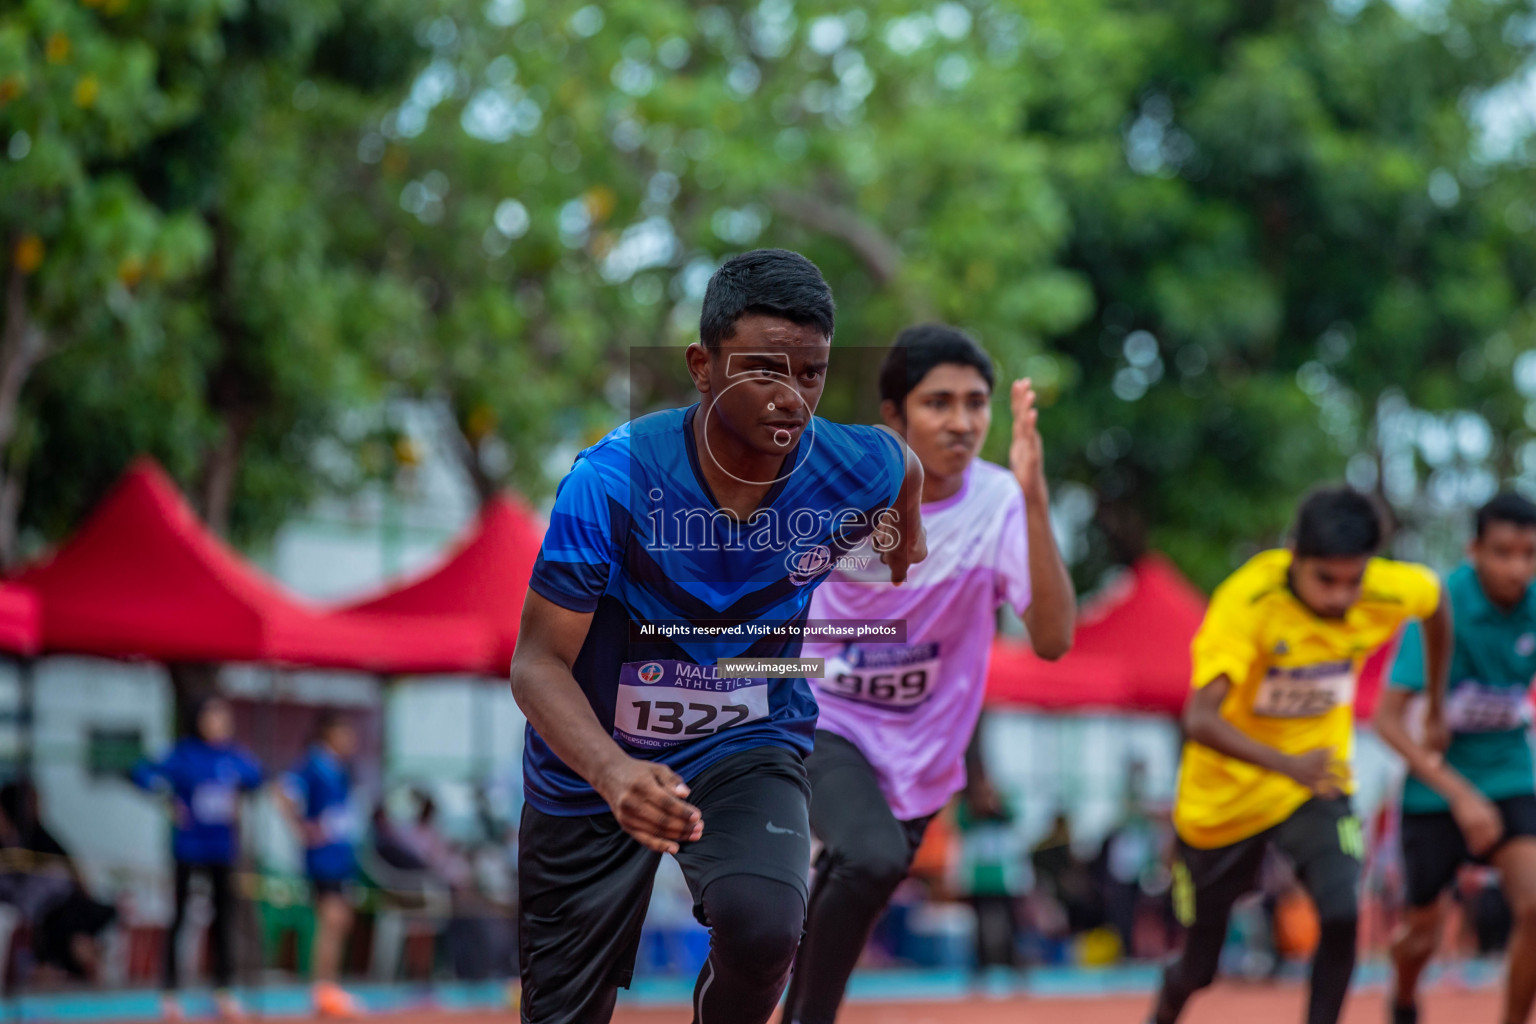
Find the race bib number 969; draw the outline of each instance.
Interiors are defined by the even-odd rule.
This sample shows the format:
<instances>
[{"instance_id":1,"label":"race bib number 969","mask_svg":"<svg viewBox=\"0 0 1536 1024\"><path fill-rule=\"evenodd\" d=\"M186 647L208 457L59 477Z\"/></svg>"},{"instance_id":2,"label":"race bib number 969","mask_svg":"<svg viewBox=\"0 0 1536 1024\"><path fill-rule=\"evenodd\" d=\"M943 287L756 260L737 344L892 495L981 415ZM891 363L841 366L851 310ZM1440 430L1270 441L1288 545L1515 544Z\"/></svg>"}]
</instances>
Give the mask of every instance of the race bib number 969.
<instances>
[{"instance_id":1,"label":"race bib number 969","mask_svg":"<svg viewBox=\"0 0 1536 1024\"><path fill-rule=\"evenodd\" d=\"M938 643L918 644L851 644L841 655L828 659L825 677L814 681L820 689L837 697L902 711L917 707L931 697L941 663Z\"/></svg>"},{"instance_id":2,"label":"race bib number 969","mask_svg":"<svg viewBox=\"0 0 1536 1024\"><path fill-rule=\"evenodd\" d=\"M1260 685L1251 711L1255 716L1275 718L1304 718L1321 716L1354 699L1356 681L1350 661L1287 669L1272 668Z\"/></svg>"},{"instance_id":3,"label":"race bib number 969","mask_svg":"<svg viewBox=\"0 0 1536 1024\"><path fill-rule=\"evenodd\" d=\"M722 678L715 667L674 660L660 659L625 664L621 668L614 718L614 738L634 748L657 750L702 739L724 730L769 717L768 681L763 678Z\"/></svg>"}]
</instances>

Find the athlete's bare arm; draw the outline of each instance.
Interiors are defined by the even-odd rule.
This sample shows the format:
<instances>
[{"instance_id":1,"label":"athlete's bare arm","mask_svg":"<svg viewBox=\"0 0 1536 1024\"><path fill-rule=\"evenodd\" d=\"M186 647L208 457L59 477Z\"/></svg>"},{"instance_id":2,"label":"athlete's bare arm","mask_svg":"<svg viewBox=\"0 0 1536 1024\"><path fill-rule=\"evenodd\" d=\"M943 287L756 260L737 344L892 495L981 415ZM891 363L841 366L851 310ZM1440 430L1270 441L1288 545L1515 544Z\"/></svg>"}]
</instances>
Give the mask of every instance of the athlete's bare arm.
<instances>
[{"instance_id":1,"label":"athlete's bare arm","mask_svg":"<svg viewBox=\"0 0 1536 1024\"><path fill-rule=\"evenodd\" d=\"M307 848L319 847L324 844L324 832L318 821L306 821L303 811L284 786L274 787L280 812L295 833Z\"/></svg>"},{"instance_id":2,"label":"athlete's bare arm","mask_svg":"<svg viewBox=\"0 0 1536 1024\"><path fill-rule=\"evenodd\" d=\"M684 800L690 794L687 785L668 766L628 756L602 727L571 670L588 633L592 615L563 608L530 590L527 594L511 668L511 687L517 704L557 757L586 781L604 799L625 831L648 848L666 853L677 853L679 842L701 838L704 824L699 810Z\"/></svg>"},{"instance_id":3,"label":"athlete's bare arm","mask_svg":"<svg viewBox=\"0 0 1536 1024\"><path fill-rule=\"evenodd\" d=\"M892 507L895 515L892 525L901 541L888 550L881 551L880 559L890 567L892 583L899 585L905 581L910 565L923 561L927 556L926 533L922 523L921 502L923 487L923 468L919 457L903 441L902 446L905 456L905 473L902 487ZM894 434L889 428L883 426L878 428Z\"/></svg>"},{"instance_id":4,"label":"athlete's bare arm","mask_svg":"<svg viewBox=\"0 0 1536 1024\"><path fill-rule=\"evenodd\" d=\"M1408 729L1408 715L1414 693L1408 690L1390 687L1384 691L1375 711L1373 725L1379 737L1402 756L1410 772L1445 799L1473 854L1481 855L1496 845L1502 835L1502 821L1496 808L1469 781L1445 762L1442 756L1450 737L1443 720L1443 700L1448 678L1453 632L1448 598L1443 587L1436 611L1422 622L1426 679L1425 740L1417 743Z\"/></svg>"},{"instance_id":5,"label":"athlete's bare arm","mask_svg":"<svg viewBox=\"0 0 1536 1024\"><path fill-rule=\"evenodd\" d=\"M1343 782L1335 764L1337 753L1332 747L1322 747L1297 755L1289 755L1249 737L1226 720L1220 713L1221 706L1231 689L1231 681L1225 674L1191 694L1183 713L1183 725L1186 737L1223 755L1247 762L1288 777L1320 796L1339 796Z\"/></svg>"},{"instance_id":6,"label":"athlete's bare arm","mask_svg":"<svg viewBox=\"0 0 1536 1024\"><path fill-rule=\"evenodd\" d=\"M1421 622L1424 660L1426 671L1426 742L1431 750L1443 753L1449 745L1450 735L1444 720L1444 701L1447 688L1454 636L1452 616L1448 595L1442 583L1436 610Z\"/></svg>"},{"instance_id":7,"label":"athlete's bare arm","mask_svg":"<svg viewBox=\"0 0 1536 1024\"><path fill-rule=\"evenodd\" d=\"M1024 494L1031 595L1030 604L1023 617L1035 653L1048 660L1057 660L1070 649L1075 628L1076 597L1071 578L1056 544L1050 521L1049 494L1044 471L1043 444L1037 428L1038 410L1031 380L1026 378L1012 383L1010 398L1012 413L1012 440L1009 453L1009 465Z\"/></svg>"}]
</instances>

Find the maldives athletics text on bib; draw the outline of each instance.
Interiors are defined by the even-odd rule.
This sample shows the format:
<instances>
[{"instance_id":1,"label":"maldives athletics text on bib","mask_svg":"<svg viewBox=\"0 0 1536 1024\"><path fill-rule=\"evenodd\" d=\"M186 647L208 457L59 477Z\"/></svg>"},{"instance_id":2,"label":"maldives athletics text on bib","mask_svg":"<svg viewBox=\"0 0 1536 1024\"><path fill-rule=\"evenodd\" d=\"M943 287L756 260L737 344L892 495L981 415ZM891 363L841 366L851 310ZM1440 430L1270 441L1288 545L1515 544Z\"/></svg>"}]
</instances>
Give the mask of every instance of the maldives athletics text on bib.
<instances>
[{"instance_id":1,"label":"maldives athletics text on bib","mask_svg":"<svg viewBox=\"0 0 1536 1024\"><path fill-rule=\"evenodd\" d=\"M693 741L741 724L769 717L769 681L762 677L722 677L717 667L678 660L657 659L641 662L631 662L621 665L614 717L614 739L637 749L657 750Z\"/></svg>"}]
</instances>

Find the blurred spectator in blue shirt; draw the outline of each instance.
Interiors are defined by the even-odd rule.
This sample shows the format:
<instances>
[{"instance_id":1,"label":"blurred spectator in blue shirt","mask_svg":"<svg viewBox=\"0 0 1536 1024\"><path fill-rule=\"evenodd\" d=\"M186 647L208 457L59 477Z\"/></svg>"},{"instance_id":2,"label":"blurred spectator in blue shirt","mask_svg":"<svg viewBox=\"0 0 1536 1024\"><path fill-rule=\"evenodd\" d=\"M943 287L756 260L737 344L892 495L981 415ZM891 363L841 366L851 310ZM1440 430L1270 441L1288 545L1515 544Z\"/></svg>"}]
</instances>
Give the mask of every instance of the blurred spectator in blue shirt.
<instances>
[{"instance_id":1,"label":"blurred spectator in blue shirt","mask_svg":"<svg viewBox=\"0 0 1536 1024\"><path fill-rule=\"evenodd\" d=\"M351 1017L358 1013L358 1003L337 984L343 952L354 914L346 891L356 868L354 845L357 835L351 800L351 781L349 765L358 747L357 733L348 718L339 712L329 711L322 714L316 726L315 740L303 761L283 777L283 803L305 848L305 866L315 901L316 927L313 945L312 970L316 1008L325 1016Z\"/></svg>"},{"instance_id":2,"label":"blurred spectator in blue shirt","mask_svg":"<svg viewBox=\"0 0 1536 1024\"><path fill-rule=\"evenodd\" d=\"M241 794L261 787L264 775L256 761L233 741L233 715L227 702L215 696L195 704L188 717L188 733L159 761L142 761L132 770L132 782L145 790L165 793L169 797L173 820L174 910L165 941L162 978L166 1015L175 1020L182 1016L174 994L178 988L177 939L186 914L191 878L201 873L211 888L213 915L210 925L212 974L221 1016L238 1017L240 1010L229 990L233 980L232 932L234 909L232 874L238 853L237 831Z\"/></svg>"}]
</instances>

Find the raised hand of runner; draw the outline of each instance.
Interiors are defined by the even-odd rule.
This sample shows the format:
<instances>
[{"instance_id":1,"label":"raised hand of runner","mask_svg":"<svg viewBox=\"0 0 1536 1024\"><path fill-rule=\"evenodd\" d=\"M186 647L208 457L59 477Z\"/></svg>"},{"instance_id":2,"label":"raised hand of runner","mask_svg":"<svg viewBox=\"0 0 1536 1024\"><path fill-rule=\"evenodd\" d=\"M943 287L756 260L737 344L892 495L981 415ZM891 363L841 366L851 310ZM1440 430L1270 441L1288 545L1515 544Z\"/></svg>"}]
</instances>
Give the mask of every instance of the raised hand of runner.
<instances>
[{"instance_id":1,"label":"raised hand of runner","mask_svg":"<svg viewBox=\"0 0 1536 1024\"><path fill-rule=\"evenodd\" d=\"M664 853L677 853L680 842L699 840L703 834L703 822L700 810L685 801L690 789L677 774L662 764L627 757L617 763L602 777L594 781L594 787L608 804L617 821L624 831L647 848Z\"/></svg>"},{"instance_id":2,"label":"raised hand of runner","mask_svg":"<svg viewBox=\"0 0 1536 1024\"><path fill-rule=\"evenodd\" d=\"M1036 404L1037 397L1030 378L1013 381L1010 393L1010 402L1012 414L1012 438L1009 451L1009 466L1024 491L1026 498L1037 498L1045 493L1043 443L1037 429L1038 411Z\"/></svg>"},{"instance_id":3,"label":"raised hand of runner","mask_svg":"<svg viewBox=\"0 0 1536 1024\"><path fill-rule=\"evenodd\" d=\"M903 484L896 500L891 507L894 517L887 525L884 531L877 531L875 547L882 562L890 568L892 584L899 585L905 582L910 565L923 561L927 556L926 534L923 527L921 511L924 471L920 458L902 441L906 462L906 470ZM882 534L888 538L894 537L894 543L882 539ZM888 427L880 427L886 431L895 435Z\"/></svg>"},{"instance_id":4,"label":"raised hand of runner","mask_svg":"<svg viewBox=\"0 0 1536 1024\"><path fill-rule=\"evenodd\" d=\"M1503 821L1495 805L1480 793L1469 788L1465 794L1450 802L1450 811L1466 840L1468 849L1475 856L1481 857L1492 851L1503 836Z\"/></svg>"},{"instance_id":5,"label":"raised hand of runner","mask_svg":"<svg viewBox=\"0 0 1536 1024\"><path fill-rule=\"evenodd\" d=\"M1340 795L1345 781L1338 769L1337 755L1333 747L1321 747L1287 758L1285 774L1320 797L1331 798Z\"/></svg>"}]
</instances>

